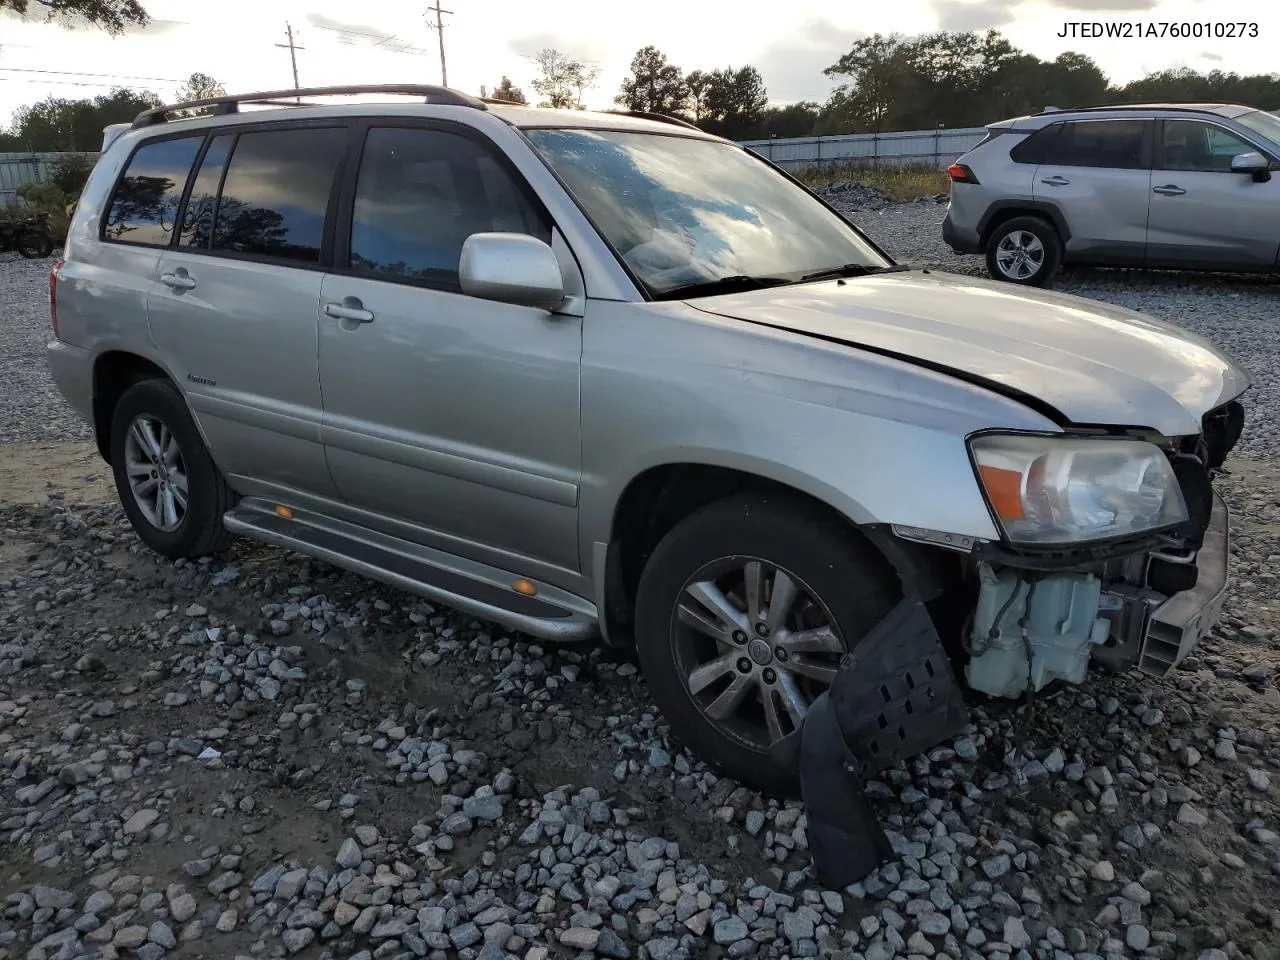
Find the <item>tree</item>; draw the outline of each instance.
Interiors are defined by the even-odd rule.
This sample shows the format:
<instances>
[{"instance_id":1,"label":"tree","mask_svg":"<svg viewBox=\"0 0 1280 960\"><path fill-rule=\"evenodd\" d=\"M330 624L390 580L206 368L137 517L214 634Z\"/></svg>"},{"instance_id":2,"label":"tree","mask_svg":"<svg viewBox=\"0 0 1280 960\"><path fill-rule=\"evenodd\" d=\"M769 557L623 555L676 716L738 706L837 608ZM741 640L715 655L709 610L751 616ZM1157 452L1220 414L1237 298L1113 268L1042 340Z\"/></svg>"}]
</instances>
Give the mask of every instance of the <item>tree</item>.
<instances>
[{"instance_id":1,"label":"tree","mask_svg":"<svg viewBox=\"0 0 1280 960\"><path fill-rule=\"evenodd\" d=\"M688 107L692 113L695 123L704 119L706 115L707 97L711 87L711 74L700 70L693 70L685 77L686 101Z\"/></svg>"},{"instance_id":2,"label":"tree","mask_svg":"<svg viewBox=\"0 0 1280 960\"><path fill-rule=\"evenodd\" d=\"M703 112L698 124L708 131L730 139L745 139L751 129L758 124L768 104L767 91L758 70L750 65L738 69L728 68L714 70L709 73L704 99Z\"/></svg>"},{"instance_id":3,"label":"tree","mask_svg":"<svg viewBox=\"0 0 1280 960\"><path fill-rule=\"evenodd\" d=\"M532 82L533 88L544 98L539 107L585 110L582 98L586 90L594 87L599 72L597 68L588 66L581 61L569 57L551 48L541 50L533 59L540 71L540 76Z\"/></svg>"},{"instance_id":4,"label":"tree","mask_svg":"<svg viewBox=\"0 0 1280 960\"><path fill-rule=\"evenodd\" d=\"M680 68L669 63L665 55L650 44L640 49L631 60L629 75L622 82L620 92L614 99L615 103L629 110L661 114L673 114L683 110L689 94Z\"/></svg>"},{"instance_id":5,"label":"tree","mask_svg":"<svg viewBox=\"0 0 1280 960\"><path fill-rule=\"evenodd\" d=\"M44 12L47 18L70 28L80 23L100 28L112 35L120 35L127 27L146 27L150 22L150 17L138 0L0 0L0 11L8 11L25 18Z\"/></svg>"},{"instance_id":6,"label":"tree","mask_svg":"<svg viewBox=\"0 0 1280 960\"><path fill-rule=\"evenodd\" d=\"M492 99L518 104L527 104L527 100L522 90L518 87L514 86L509 78L504 75L500 83L491 94Z\"/></svg>"},{"instance_id":7,"label":"tree","mask_svg":"<svg viewBox=\"0 0 1280 960\"><path fill-rule=\"evenodd\" d=\"M855 41L851 50L822 72L825 76L846 81L834 90L828 108L843 119L850 129L878 132L884 129L891 110L911 76L912 66L907 41L899 35L876 34Z\"/></svg>"},{"instance_id":8,"label":"tree","mask_svg":"<svg viewBox=\"0 0 1280 960\"><path fill-rule=\"evenodd\" d=\"M84 100L74 100L52 97L18 110L15 116L10 142L18 144L20 149L38 152L82 152L97 151L101 146L104 126L114 123L131 122L140 112L160 105L159 98L152 92L138 92L125 88L116 88L108 94Z\"/></svg>"},{"instance_id":9,"label":"tree","mask_svg":"<svg viewBox=\"0 0 1280 960\"><path fill-rule=\"evenodd\" d=\"M175 92L175 102L184 102L226 96L226 91L223 85L208 75L198 72L193 72L184 85ZM206 115L212 112L212 107L201 107L176 112L178 116L187 117Z\"/></svg>"}]
</instances>

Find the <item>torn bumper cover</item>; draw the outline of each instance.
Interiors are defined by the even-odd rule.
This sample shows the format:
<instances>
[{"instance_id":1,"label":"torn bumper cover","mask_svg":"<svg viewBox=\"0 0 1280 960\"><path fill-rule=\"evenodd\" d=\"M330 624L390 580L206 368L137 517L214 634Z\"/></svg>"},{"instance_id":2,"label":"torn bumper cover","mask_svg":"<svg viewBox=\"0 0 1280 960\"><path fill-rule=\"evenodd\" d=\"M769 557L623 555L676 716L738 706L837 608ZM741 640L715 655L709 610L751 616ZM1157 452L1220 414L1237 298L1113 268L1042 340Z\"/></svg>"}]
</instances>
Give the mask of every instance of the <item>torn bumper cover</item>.
<instances>
[{"instance_id":1,"label":"torn bumper cover","mask_svg":"<svg viewBox=\"0 0 1280 960\"><path fill-rule=\"evenodd\" d=\"M879 771L962 733L970 720L955 675L926 608L917 597L904 598L844 659L830 689L816 699L805 719L801 733L799 760L801 790L808 820L809 845L820 881L829 889L839 889L858 881L889 859L893 850L864 792L864 783Z\"/></svg>"}]
</instances>

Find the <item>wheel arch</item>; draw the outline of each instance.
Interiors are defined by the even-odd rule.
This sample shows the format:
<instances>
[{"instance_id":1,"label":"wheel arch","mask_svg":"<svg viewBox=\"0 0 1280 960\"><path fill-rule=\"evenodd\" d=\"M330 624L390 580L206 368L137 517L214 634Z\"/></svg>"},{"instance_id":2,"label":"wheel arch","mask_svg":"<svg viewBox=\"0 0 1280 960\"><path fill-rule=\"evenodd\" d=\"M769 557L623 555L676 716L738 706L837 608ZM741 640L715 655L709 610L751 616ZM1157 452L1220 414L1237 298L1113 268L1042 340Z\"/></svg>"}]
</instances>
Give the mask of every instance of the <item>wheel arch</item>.
<instances>
[{"instance_id":1,"label":"wheel arch","mask_svg":"<svg viewBox=\"0 0 1280 960\"><path fill-rule=\"evenodd\" d=\"M980 247L984 252L995 230L1004 223L1021 216L1032 216L1046 221L1053 226L1064 249L1071 236L1070 229L1062 212L1055 204L1043 201L1025 200L996 201L988 208L979 223L978 230Z\"/></svg>"},{"instance_id":2,"label":"wheel arch","mask_svg":"<svg viewBox=\"0 0 1280 960\"><path fill-rule=\"evenodd\" d=\"M597 543L594 574L603 635L612 646L630 646L636 591L645 564L660 540L683 519L703 506L745 492L759 492L789 499L828 518L848 534L862 538L896 575L902 590L928 597L942 591L941 573L937 568L936 551L897 539L885 525L868 522L862 506L843 493L814 478L782 477L765 465L727 465L685 459L653 465L633 476L615 501L607 544Z\"/></svg>"},{"instance_id":3,"label":"wheel arch","mask_svg":"<svg viewBox=\"0 0 1280 960\"><path fill-rule=\"evenodd\" d=\"M148 379L165 379L182 393L173 375L154 359L129 349L111 348L102 351L94 359L92 373L92 407L95 441L99 452L105 462L111 463L110 445L111 423L116 405L127 390L136 383Z\"/></svg>"}]
</instances>

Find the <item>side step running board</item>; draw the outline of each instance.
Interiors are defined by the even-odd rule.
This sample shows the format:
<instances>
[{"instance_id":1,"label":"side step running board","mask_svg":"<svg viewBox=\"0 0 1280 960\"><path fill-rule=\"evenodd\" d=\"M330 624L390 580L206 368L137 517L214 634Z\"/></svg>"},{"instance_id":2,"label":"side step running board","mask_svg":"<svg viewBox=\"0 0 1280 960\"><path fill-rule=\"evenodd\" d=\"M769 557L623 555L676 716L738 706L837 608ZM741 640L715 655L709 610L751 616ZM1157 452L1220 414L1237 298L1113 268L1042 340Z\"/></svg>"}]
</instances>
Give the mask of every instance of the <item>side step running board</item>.
<instances>
[{"instance_id":1,"label":"side step running board","mask_svg":"<svg viewBox=\"0 0 1280 960\"><path fill-rule=\"evenodd\" d=\"M598 633L595 607L592 603L558 588L534 582L495 568L326 516L282 507L261 498L245 498L223 516L224 524L231 533L290 549L546 641L575 641L589 639Z\"/></svg>"}]
</instances>

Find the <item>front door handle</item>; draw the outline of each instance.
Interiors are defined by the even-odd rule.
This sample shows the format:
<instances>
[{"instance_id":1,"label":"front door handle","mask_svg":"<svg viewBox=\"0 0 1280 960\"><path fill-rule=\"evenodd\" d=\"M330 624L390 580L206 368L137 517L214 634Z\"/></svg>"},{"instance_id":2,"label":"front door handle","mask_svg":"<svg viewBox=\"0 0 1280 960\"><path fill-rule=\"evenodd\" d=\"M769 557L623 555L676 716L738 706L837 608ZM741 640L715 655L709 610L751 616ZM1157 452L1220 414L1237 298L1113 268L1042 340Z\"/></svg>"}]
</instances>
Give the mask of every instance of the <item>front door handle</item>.
<instances>
[{"instance_id":1,"label":"front door handle","mask_svg":"<svg viewBox=\"0 0 1280 960\"><path fill-rule=\"evenodd\" d=\"M161 282L170 288L176 290L188 290L196 287L196 282L187 272L185 268L178 267L175 272L162 274L160 278Z\"/></svg>"},{"instance_id":2,"label":"front door handle","mask_svg":"<svg viewBox=\"0 0 1280 960\"><path fill-rule=\"evenodd\" d=\"M1054 177L1042 178L1041 182L1047 185L1054 186L1060 186L1067 185L1071 182L1067 178L1056 175Z\"/></svg>"},{"instance_id":3,"label":"front door handle","mask_svg":"<svg viewBox=\"0 0 1280 960\"><path fill-rule=\"evenodd\" d=\"M359 298L348 296L341 302L326 302L323 307L325 314L331 317L359 324L371 323L374 319L374 313L364 308Z\"/></svg>"},{"instance_id":4,"label":"front door handle","mask_svg":"<svg viewBox=\"0 0 1280 960\"><path fill-rule=\"evenodd\" d=\"M1153 192L1165 196L1177 196L1185 194L1185 190L1173 184L1158 186L1153 188Z\"/></svg>"}]
</instances>

